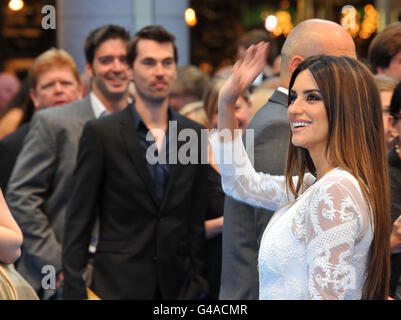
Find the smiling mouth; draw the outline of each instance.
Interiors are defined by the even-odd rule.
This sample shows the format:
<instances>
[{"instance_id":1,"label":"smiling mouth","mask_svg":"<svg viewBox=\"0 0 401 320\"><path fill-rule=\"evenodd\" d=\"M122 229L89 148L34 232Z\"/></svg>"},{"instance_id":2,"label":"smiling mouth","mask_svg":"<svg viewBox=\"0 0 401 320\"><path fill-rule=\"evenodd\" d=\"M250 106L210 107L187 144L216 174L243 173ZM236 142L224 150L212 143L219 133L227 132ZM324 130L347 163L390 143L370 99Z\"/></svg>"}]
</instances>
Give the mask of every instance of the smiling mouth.
<instances>
[{"instance_id":1,"label":"smiling mouth","mask_svg":"<svg viewBox=\"0 0 401 320\"><path fill-rule=\"evenodd\" d=\"M310 125L310 123L306 122L293 122L292 125L293 129L297 129L304 128Z\"/></svg>"}]
</instances>

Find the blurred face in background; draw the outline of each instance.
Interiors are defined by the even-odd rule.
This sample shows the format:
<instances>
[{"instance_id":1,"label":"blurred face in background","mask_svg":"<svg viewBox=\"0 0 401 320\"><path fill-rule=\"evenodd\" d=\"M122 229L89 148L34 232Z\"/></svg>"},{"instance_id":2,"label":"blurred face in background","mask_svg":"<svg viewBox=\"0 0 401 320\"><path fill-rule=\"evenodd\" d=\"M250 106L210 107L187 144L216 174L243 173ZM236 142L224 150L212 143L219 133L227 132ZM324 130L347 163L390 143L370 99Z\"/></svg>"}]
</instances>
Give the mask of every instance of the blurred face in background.
<instances>
[{"instance_id":1,"label":"blurred face in background","mask_svg":"<svg viewBox=\"0 0 401 320\"><path fill-rule=\"evenodd\" d=\"M393 134L396 140L401 138L401 112L397 114L399 115L394 116L391 123L391 126L393 130ZM401 159L401 153L400 151L399 156Z\"/></svg>"},{"instance_id":2,"label":"blurred face in background","mask_svg":"<svg viewBox=\"0 0 401 320\"><path fill-rule=\"evenodd\" d=\"M192 102L199 100L200 99L196 97L178 90L177 90L174 85L169 96L169 104L175 111L179 111L180 110L186 105Z\"/></svg>"},{"instance_id":3,"label":"blurred face in background","mask_svg":"<svg viewBox=\"0 0 401 320\"><path fill-rule=\"evenodd\" d=\"M401 80L401 51L394 55L389 64L387 68L383 68L379 67L378 69L378 73L383 74L397 78L400 80Z\"/></svg>"},{"instance_id":4,"label":"blurred face in background","mask_svg":"<svg viewBox=\"0 0 401 320\"><path fill-rule=\"evenodd\" d=\"M66 67L62 67L60 68L54 69L40 73L37 79L37 83L35 88L31 89L30 94L32 100L36 109L40 109L49 107L63 105L82 98L82 88L79 82L75 77L70 68Z\"/></svg>"},{"instance_id":5,"label":"blurred face in background","mask_svg":"<svg viewBox=\"0 0 401 320\"><path fill-rule=\"evenodd\" d=\"M237 125L239 129L245 130L247 127L249 123L252 111L252 105L251 101L247 98L243 96L240 96L237 100L235 106L235 116L237 121ZM218 109L216 105L216 107L212 117L212 126L213 128L217 128L218 118Z\"/></svg>"},{"instance_id":6,"label":"blurred face in background","mask_svg":"<svg viewBox=\"0 0 401 320\"><path fill-rule=\"evenodd\" d=\"M3 74L0 74L0 111L6 109L8 104L20 88L20 84L17 78L11 75L5 73L1 73Z\"/></svg>"},{"instance_id":7,"label":"blurred face in background","mask_svg":"<svg viewBox=\"0 0 401 320\"><path fill-rule=\"evenodd\" d=\"M391 151L391 150L393 146L393 142L397 135L397 134L393 125L392 127L392 117L390 114L390 109L391 99L393 95L393 91L380 91L380 94L382 106L383 121L385 138L387 152Z\"/></svg>"},{"instance_id":8,"label":"blurred face in background","mask_svg":"<svg viewBox=\"0 0 401 320\"><path fill-rule=\"evenodd\" d=\"M86 73L92 80L92 90L101 101L118 100L124 97L127 93L130 80L130 71L128 66L126 57L127 53L127 42L119 38L104 40L95 50L94 59L92 64L86 63Z\"/></svg>"}]
</instances>

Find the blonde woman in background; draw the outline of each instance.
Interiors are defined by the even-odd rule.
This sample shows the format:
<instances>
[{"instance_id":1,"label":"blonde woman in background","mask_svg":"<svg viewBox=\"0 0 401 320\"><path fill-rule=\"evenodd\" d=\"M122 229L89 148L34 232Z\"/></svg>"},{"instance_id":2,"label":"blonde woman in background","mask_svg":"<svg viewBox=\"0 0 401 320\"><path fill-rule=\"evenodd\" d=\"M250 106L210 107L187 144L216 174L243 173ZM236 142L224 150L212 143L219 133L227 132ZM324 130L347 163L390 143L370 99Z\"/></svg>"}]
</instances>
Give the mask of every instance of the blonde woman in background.
<instances>
[{"instance_id":1,"label":"blonde woman in background","mask_svg":"<svg viewBox=\"0 0 401 320\"><path fill-rule=\"evenodd\" d=\"M7 205L0 187L0 300L39 300L35 292L28 282L17 272L13 264L21 255L21 247L23 240L23 235L19 227L13 217Z\"/></svg>"},{"instance_id":2,"label":"blonde woman in background","mask_svg":"<svg viewBox=\"0 0 401 320\"><path fill-rule=\"evenodd\" d=\"M217 128L218 118L218 99L219 91L226 81L227 81L228 77L219 77L211 80L205 88L203 98L206 113L209 123L209 129ZM242 130L246 129L249 123L252 112L252 103L250 99L250 94L248 91L244 91L238 98L235 103L235 117L237 121L237 127Z\"/></svg>"}]
</instances>

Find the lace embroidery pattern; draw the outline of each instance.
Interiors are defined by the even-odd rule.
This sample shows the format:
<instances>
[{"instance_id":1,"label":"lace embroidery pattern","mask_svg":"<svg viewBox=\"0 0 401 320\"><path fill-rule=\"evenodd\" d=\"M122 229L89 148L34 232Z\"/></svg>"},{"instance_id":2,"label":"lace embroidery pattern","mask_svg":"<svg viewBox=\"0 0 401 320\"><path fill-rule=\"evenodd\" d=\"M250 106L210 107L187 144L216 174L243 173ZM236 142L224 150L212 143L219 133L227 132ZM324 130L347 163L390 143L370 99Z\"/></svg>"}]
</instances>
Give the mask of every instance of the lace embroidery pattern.
<instances>
[{"instance_id":1,"label":"lace embroidery pattern","mask_svg":"<svg viewBox=\"0 0 401 320\"><path fill-rule=\"evenodd\" d=\"M313 232L316 234L309 245L312 252L313 261L308 261L311 277L309 285L309 296L313 299L322 299L321 291L335 296L339 299L344 299L344 292L348 289L354 289L356 281L355 270L349 263L358 229L355 210L356 206L349 196L342 194L335 182L328 182L316 189L313 195L310 216ZM338 198L336 205L333 198L335 194Z\"/></svg>"}]
</instances>

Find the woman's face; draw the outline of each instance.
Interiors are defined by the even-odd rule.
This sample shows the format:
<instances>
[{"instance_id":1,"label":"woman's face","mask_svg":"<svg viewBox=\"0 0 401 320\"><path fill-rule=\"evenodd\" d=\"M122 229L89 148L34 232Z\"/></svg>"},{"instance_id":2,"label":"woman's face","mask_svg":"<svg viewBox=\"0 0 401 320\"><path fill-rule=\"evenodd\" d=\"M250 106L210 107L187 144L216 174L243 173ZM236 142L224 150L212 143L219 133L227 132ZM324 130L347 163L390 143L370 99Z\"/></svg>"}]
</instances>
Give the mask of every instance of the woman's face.
<instances>
[{"instance_id":1,"label":"woman's face","mask_svg":"<svg viewBox=\"0 0 401 320\"><path fill-rule=\"evenodd\" d=\"M245 130L247 128L250 119L252 106L250 101L245 99L242 95L237 100L235 106L235 116L237 121L237 125L239 129ZM218 118L218 108L216 107L214 112L212 116L212 124L213 128L217 128Z\"/></svg>"},{"instance_id":2,"label":"woman's face","mask_svg":"<svg viewBox=\"0 0 401 320\"><path fill-rule=\"evenodd\" d=\"M321 93L312 75L309 70L305 70L299 73L290 92L290 104L287 112L292 133L292 142L294 146L306 148L311 154L318 152L325 152L328 135L328 121L326 109L322 99Z\"/></svg>"},{"instance_id":3,"label":"woman's face","mask_svg":"<svg viewBox=\"0 0 401 320\"><path fill-rule=\"evenodd\" d=\"M249 123L251 112L251 103L248 99L247 101L243 96L240 96L237 100L235 106L235 116L237 120L237 124L239 129L245 130L247 127Z\"/></svg>"}]
</instances>

